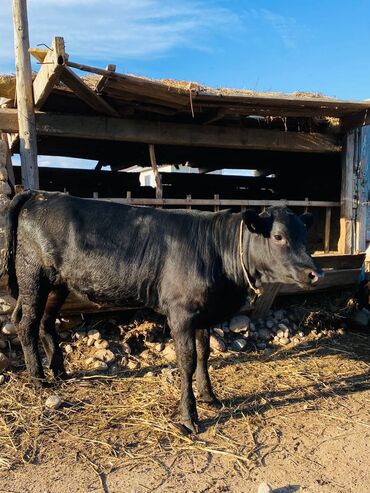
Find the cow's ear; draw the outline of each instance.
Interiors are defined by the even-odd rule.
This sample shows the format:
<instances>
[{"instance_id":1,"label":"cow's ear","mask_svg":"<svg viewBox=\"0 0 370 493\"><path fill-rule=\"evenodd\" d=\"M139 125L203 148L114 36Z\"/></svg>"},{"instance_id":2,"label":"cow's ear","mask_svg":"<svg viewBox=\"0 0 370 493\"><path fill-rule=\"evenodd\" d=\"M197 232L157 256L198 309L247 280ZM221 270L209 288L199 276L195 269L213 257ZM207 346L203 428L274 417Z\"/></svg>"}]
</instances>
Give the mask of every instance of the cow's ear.
<instances>
[{"instance_id":1,"label":"cow's ear","mask_svg":"<svg viewBox=\"0 0 370 493\"><path fill-rule=\"evenodd\" d=\"M271 217L269 216L264 217L264 216L258 214L254 209L248 209L242 213L243 220L250 232L254 233L266 235L271 221Z\"/></svg>"},{"instance_id":2,"label":"cow's ear","mask_svg":"<svg viewBox=\"0 0 370 493\"><path fill-rule=\"evenodd\" d=\"M314 219L313 215L310 213L306 212L301 215L300 214L300 218L305 225L307 229L307 230L313 225Z\"/></svg>"}]
</instances>

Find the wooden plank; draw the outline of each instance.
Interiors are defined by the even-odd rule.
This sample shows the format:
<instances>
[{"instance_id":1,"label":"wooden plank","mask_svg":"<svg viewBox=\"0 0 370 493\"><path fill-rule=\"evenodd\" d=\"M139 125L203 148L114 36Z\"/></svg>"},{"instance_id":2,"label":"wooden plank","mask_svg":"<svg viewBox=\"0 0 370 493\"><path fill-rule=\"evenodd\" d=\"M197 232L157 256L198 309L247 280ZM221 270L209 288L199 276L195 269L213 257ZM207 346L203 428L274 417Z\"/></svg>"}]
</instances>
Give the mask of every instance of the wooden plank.
<instances>
[{"instance_id":1,"label":"wooden plank","mask_svg":"<svg viewBox=\"0 0 370 493\"><path fill-rule=\"evenodd\" d=\"M338 243L338 251L341 253L353 253L353 206L354 208L353 195L354 192L353 187L355 154L355 150L357 138L357 131L355 130L349 132L346 136L342 159L342 174L341 197L340 228L340 235Z\"/></svg>"},{"instance_id":2,"label":"wooden plank","mask_svg":"<svg viewBox=\"0 0 370 493\"><path fill-rule=\"evenodd\" d=\"M34 112L32 86L32 72L29 53L28 54L29 42L27 8L26 0L13 0L13 13L14 35L15 54L16 64L16 83L18 114L18 130L20 138L20 152L22 171L22 183L27 188L38 189L39 185L38 177L37 156L37 147L35 117Z\"/></svg>"},{"instance_id":3,"label":"wooden plank","mask_svg":"<svg viewBox=\"0 0 370 493\"><path fill-rule=\"evenodd\" d=\"M325 276L318 285L312 288L301 288L295 285L285 284L282 285L279 294L292 294L309 293L322 290L347 286L351 286L357 284L359 281L361 269L346 269L344 270L334 270L325 272Z\"/></svg>"},{"instance_id":4,"label":"wooden plank","mask_svg":"<svg viewBox=\"0 0 370 493\"><path fill-rule=\"evenodd\" d=\"M328 207L327 209L326 207L325 222L325 233L324 246L324 250L325 252L329 252L330 248L330 240L331 220L331 212L332 212L330 207Z\"/></svg>"},{"instance_id":5,"label":"wooden plank","mask_svg":"<svg viewBox=\"0 0 370 493\"><path fill-rule=\"evenodd\" d=\"M104 90L104 88L108 81L110 77L106 75L103 76L102 75L96 84L95 88L95 92L99 94L103 92ZM114 64L108 64L105 70L106 70L113 73L116 71L116 65Z\"/></svg>"},{"instance_id":6,"label":"wooden plank","mask_svg":"<svg viewBox=\"0 0 370 493\"><path fill-rule=\"evenodd\" d=\"M84 83L83 80L68 67L64 66L60 77L63 83L69 87L74 93L77 96L85 102L85 103L98 112L101 113L116 117L120 115L115 109L100 96Z\"/></svg>"},{"instance_id":7,"label":"wooden plank","mask_svg":"<svg viewBox=\"0 0 370 493\"><path fill-rule=\"evenodd\" d=\"M64 63L68 57L65 52L64 40L61 36L53 38L51 49L47 53L33 83L34 102L35 108L40 109L43 105L52 91L55 85L59 84L60 77L63 70Z\"/></svg>"},{"instance_id":8,"label":"wooden plank","mask_svg":"<svg viewBox=\"0 0 370 493\"><path fill-rule=\"evenodd\" d=\"M370 156L370 127L363 127L358 131L360 140L359 145L359 152L360 152L358 165L355 170L355 186L358 203L357 206L355 221L355 231L356 235L355 246L356 251L366 251L367 229L367 216L369 192L369 182Z\"/></svg>"},{"instance_id":9,"label":"wooden plank","mask_svg":"<svg viewBox=\"0 0 370 493\"><path fill-rule=\"evenodd\" d=\"M314 254L313 256L315 264L319 267L323 269L343 270L344 269L360 269L364 262L365 258L365 253L355 254L354 255L348 254L340 255L342 254Z\"/></svg>"},{"instance_id":10,"label":"wooden plank","mask_svg":"<svg viewBox=\"0 0 370 493\"><path fill-rule=\"evenodd\" d=\"M138 120L120 119L98 116L65 115L50 113L36 113L37 131L39 135L117 141L122 141L179 146L232 149L247 149L313 153L340 153L341 147L333 136L323 134L242 128L237 128L217 126L206 126L194 124L184 124ZM7 132L18 132L18 126L15 116L17 110L7 109L0 109L0 129Z\"/></svg>"},{"instance_id":11,"label":"wooden plank","mask_svg":"<svg viewBox=\"0 0 370 493\"><path fill-rule=\"evenodd\" d=\"M254 305L252 313L252 319L255 320L266 316L272 305L281 288L281 283L271 283L269 284L265 284L262 286L263 290L262 295L258 297Z\"/></svg>"},{"instance_id":12,"label":"wooden plank","mask_svg":"<svg viewBox=\"0 0 370 493\"><path fill-rule=\"evenodd\" d=\"M149 144L149 151L151 164L153 172L156 185L156 198L158 199L162 199L163 195L162 181L161 176L158 171L158 169L156 157L155 152L155 148L153 144Z\"/></svg>"},{"instance_id":13,"label":"wooden plank","mask_svg":"<svg viewBox=\"0 0 370 493\"><path fill-rule=\"evenodd\" d=\"M9 147L8 139L6 134L1 134L1 139L4 143L5 151L5 165L8 175L8 179L13 188L15 185L15 178L11 158Z\"/></svg>"},{"instance_id":14,"label":"wooden plank","mask_svg":"<svg viewBox=\"0 0 370 493\"><path fill-rule=\"evenodd\" d=\"M33 56L38 62L42 63L47 55L49 51L47 48L38 48L30 47L28 50L29 54Z\"/></svg>"},{"instance_id":15,"label":"wooden plank","mask_svg":"<svg viewBox=\"0 0 370 493\"><path fill-rule=\"evenodd\" d=\"M131 197L130 204L136 205L155 206L163 206L167 205L172 206L176 206L189 205L189 200L192 206L213 206L217 205L221 207L261 206L260 207L278 206L307 207L340 207L340 202L310 201L288 200L263 200L217 199L188 199L164 198L160 199L154 198L137 198ZM127 203L127 198L105 198L104 200L120 203Z\"/></svg>"}]
</instances>

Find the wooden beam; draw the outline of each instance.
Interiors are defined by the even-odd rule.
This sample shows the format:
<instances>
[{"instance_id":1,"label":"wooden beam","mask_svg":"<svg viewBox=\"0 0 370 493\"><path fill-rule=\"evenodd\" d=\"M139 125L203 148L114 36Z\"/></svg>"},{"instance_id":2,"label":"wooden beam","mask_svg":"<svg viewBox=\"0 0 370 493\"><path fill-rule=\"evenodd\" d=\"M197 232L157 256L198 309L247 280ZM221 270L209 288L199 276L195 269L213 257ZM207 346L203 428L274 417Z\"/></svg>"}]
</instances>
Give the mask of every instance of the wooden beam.
<instances>
[{"instance_id":1,"label":"wooden beam","mask_svg":"<svg viewBox=\"0 0 370 493\"><path fill-rule=\"evenodd\" d=\"M8 175L8 179L12 187L16 186L15 185L15 178L11 158L8 138L6 134L2 133L1 136L1 141L5 143L3 148L5 153L5 165Z\"/></svg>"},{"instance_id":2,"label":"wooden beam","mask_svg":"<svg viewBox=\"0 0 370 493\"><path fill-rule=\"evenodd\" d=\"M324 250L326 253L329 252L330 248L330 241L331 221L331 214L332 210L329 206L327 209L326 207L325 222L325 235L324 246Z\"/></svg>"},{"instance_id":3,"label":"wooden beam","mask_svg":"<svg viewBox=\"0 0 370 493\"><path fill-rule=\"evenodd\" d=\"M356 159L357 149L357 131L355 130L350 132L346 135L344 148L342 156L342 173L341 196L340 227L340 235L338 243L338 253L349 254L354 253L353 250L354 230L353 226L354 212L354 164Z\"/></svg>"},{"instance_id":4,"label":"wooden beam","mask_svg":"<svg viewBox=\"0 0 370 493\"><path fill-rule=\"evenodd\" d=\"M38 62L42 63L47 55L49 51L49 49L45 48L36 48L30 47L28 50L29 54L33 56Z\"/></svg>"},{"instance_id":5,"label":"wooden beam","mask_svg":"<svg viewBox=\"0 0 370 493\"><path fill-rule=\"evenodd\" d=\"M39 189L37 159L37 149L36 130L33 101L32 86L32 73L29 52L28 54L29 42L27 11L27 4L26 0L13 0L13 12L14 38L16 65L16 83L18 114L18 124L20 139L20 152L22 171L22 183L26 188Z\"/></svg>"},{"instance_id":6,"label":"wooden beam","mask_svg":"<svg viewBox=\"0 0 370 493\"><path fill-rule=\"evenodd\" d=\"M52 46L50 50L48 50L39 70L33 83L34 101L35 108L40 109L43 105L55 86L59 83L60 77L63 70L65 61L67 60L68 56L65 52L64 39L61 37L55 37L52 42Z\"/></svg>"},{"instance_id":7,"label":"wooden beam","mask_svg":"<svg viewBox=\"0 0 370 493\"><path fill-rule=\"evenodd\" d=\"M74 93L77 96L85 102L89 106L95 110L99 113L107 114L108 115L117 117L120 114L114 109L100 96L84 83L83 80L68 67L64 66L61 74L61 78L62 82L70 88Z\"/></svg>"},{"instance_id":8,"label":"wooden beam","mask_svg":"<svg viewBox=\"0 0 370 493\"><path fill-rule=\"evenodd\" d=\"M158 171L158 169L156 157L155 152L155 148L153 144L149 144L149 151L151 164L155 180L156 186L156 198L158 199L162 199L163 195L162 181L161 176Z\"/></svg>"},{"instance_id":9,"label":"wooden beam","mask_svg":"<svg viewBox=\"0 0 370 493\"><path fill-rule=\"evenodd\" d=\"M52 114L53 113L36 113L38 135L44 135L88 139L134 142L165 145L233 149L247 149L313 153L340 153L341 147L333 136L314 133L290 132L216 126L206 126L194 124L184 124L138 120L119 119L106 117ZM8 109L0 109L0 129L7 132L17 132L16 110Z\"/></svg>"},{"instance_id":10,"label":"wooden beam","mask_svg":"<svg viewBox=\"0 0 370 493\"><path fill-rule=\"evenodd\" d=\"M99 94L103 92L106 84L109 81L110 77L111 76L106 75L102 75L98 81L95 87L95 92ZM116 70L116 65L114 64L108 64L105 69L106 71L114 73Z\"/></svg>"},{"instance_id":11,"label":"wooden beam","mask_svg":"<svg viewBox=\"0 0 370 493\"><path fill-rule=\"evenodd\" d=\"M359 154L358 163L355 169L355 195L357 199L357 206L355 218L355 249L358 253L366 250L367 236L367 213L369 206L369 201L370 157L370 128L367 126L358 130L359 136Z\"/></svg>"}]
</instances>

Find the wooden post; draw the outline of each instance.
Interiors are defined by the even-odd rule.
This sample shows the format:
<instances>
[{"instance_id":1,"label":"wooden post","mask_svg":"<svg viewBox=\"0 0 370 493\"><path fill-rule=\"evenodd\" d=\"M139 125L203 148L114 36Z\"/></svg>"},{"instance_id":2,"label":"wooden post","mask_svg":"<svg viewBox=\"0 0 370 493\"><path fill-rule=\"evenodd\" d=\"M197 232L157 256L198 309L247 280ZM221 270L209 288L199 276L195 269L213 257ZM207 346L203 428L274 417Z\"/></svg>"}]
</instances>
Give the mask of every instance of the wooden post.
<instances>
[{"instance_id":1,"label":"wooden post","mask_svg":"<svg viewBox=\"0 0 370 493\"><path fill-rule=\"evenodd\" d=\"M356 157L356 135L357 131L355 130L349 132L346 136L344 147L342 154L342 174L341 197L340 226L340 235L338 245L338 253L347 254L353 253L353 238L354 234L353 221L354 212L353 214L354 177L354 165Z\"/></svg>"},{"instance_id":2,"label":"wooden post","mask_svg":"<svg viewBox=\"0 0 370 493\"><path fill-rule=\"evenodd\" d=\"M162 199L163 197L162 181L159 173L155 154L155 148L153 144L149 144L149 151L151 164L155 180L156 186L156 198L158 198Z\"/></svg>"},{"instance_id":3,"label":"wooden post","mask_svg":"<svg viewBox=\"0 0 370 493\"><path fill-rule=\"evenodd\" d=\"M13 14L16 69L16 83L17 99L21 162L22 174L22 183L26 188L39 189L39 183L37 161L37 151L36 130L33 101L32 84L32 75L30 57L28 52L29 46L29 41L27 11L27 4L26 0L13 0Z\"/></svg>"},{"instance_id":4,"label":"wooden post","mask_svg":"<svg viewBox=\"0 0 370 493\"><path fill-rule=\"evenodd\" d=\"M331 207L327 207L326 209L325 222L325 234L324 247L324 251L325 253L329 252L330 248L330 240L331 220L331 215L332 211Z\"/></svg>"},{"instance_id":5,"label":"wooden post","mask_svg":"<svg viewBox=\"0 0 370 493\"><path fill-rule=\"evenodd\" d=\"M366 250L367 234L367 219L369 187L370 155L370 129L367 125L360 129L359 161L356 170L356 193L357 197L356 222L356 235L355 248L356 252L362 252Z\"/></svg>"}]
</instances>

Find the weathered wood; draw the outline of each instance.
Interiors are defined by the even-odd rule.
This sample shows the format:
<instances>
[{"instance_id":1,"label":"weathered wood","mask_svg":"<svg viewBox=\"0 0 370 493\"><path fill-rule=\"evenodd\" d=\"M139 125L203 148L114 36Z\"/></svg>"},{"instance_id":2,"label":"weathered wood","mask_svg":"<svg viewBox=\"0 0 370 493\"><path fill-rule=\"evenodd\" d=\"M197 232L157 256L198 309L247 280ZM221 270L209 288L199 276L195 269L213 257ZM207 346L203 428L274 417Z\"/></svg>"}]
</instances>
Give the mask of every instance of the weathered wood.
<instances>
[{"instance_id":1,"label":"weathered wood","mask_svg":"<svg viewBox=\"0 0 370 493\"><path fill-rule=\"evenodd\" d=\"M64 66L60 76L63 83L67 85L74 93L77 96L85 102L85 103L98 112L112 116L119 116L119 113L108 103L100 96L84 83L83 80L68 67Z\"/></svg>"},{"instance_id":2,"label":"weathered wood","mask_svg":"<svg viewBox=\"0 0 370 493\"><path fill-rule=\"evenodd\" d=\"M54 87L58 84L64 68L64 64L68 57L68 56L65 52L64 39L60 37L53 38L51 49L47 53L44 59L33 83L34 101L35 108L40 109L43 105L52 91Z\"/></svg>"},{"instance_id":3,"label":"weathered wood","mask_svg":"<svg viewBox=\"0 0 370 493\"><path fill-rule=\"evenodd\" d=\"M327 209L326 207L325 220L325 233L324 246L324 250L325 252L329 252L330 248L330 240L331 220L331 214L332 210L329 206Z\"/></svg>"},{"instance_id":4,"label":"weathered wood","mask_svg":"<svg viewBox=\"0 0 370 493\"><path fill-rule=\"evenodd\" d=\"M168 199L164 198L160 199L154 198L137 198L131 197L130 203L135 205L158 206L165 206L163 205L176 206L188 205L197 206L213 206L217 205L221 207L261 206L260 207L278 206L309 207L339 207L341 203L337 202L315 201L283 200L256 200L222 199L198 199L190 198L182 199L170 198ZM125 198L106 198L105 200L120 203L126 203L127 199Z\"/></svg>"},{"instance_id":5,"label":"weathered wood","mask_svg":"<svg viewBox=\"0 0 370 493\"><path fill-rule=\"evenodd\" d=\"M27 4L26 0L13 0L13 13L14 35L15 54L16 64L16 81L18 116L18 129L20 137L20 152L22 171L22 182L26 188L39 189L38 177L36 129L33 104L32 81L32 73L29 52L28 54L29 43L27 9Z\"/></svg>"},{"instance_id":6,"label":"weathered wood","mask_svg":"<svg viewBox=\"0 0 370 493\"><path fill-rule=\"evenodd\" d=\"M319 267L323 269L341 270L346 269L360 269L363 263L365 258L365 253L355 254L354 255L348 254L340 255L342 254L314 254L313 256L315 264Z\"/></svg>"},{"instance_id":7,"label":"weathered wood","mask_svg":"<svg viewBox=\"0 0 370 493\"><path fill-rule=\"evenodd\" d=\"M47 55L49 51L47 48L38 48L30 47L28 50L29 54L33 56L39 63L42 63Z\"/></svg>"},{"instance_id":8,"label":"weathered wood","mask_svg":"<svg viewBox=\"0 0 370 493\"><path fill-rule=\"evenodd\" d=\"M300 288L292 284L283 284L280 289L279 294L294 294L307 293L345 286L349 286L357 284L359 280L361 269L357 268L358 269L330 270L325 272L325 276L318 285L312 288Z\"/></svg>"},{"instance_id":9,"label":"weathered wood","mask_svg":"<svg viewBox=\"0 0 370 493\"><path fill-rule=\"evenodd\" d=\"M340 237L338 243L338 253L353 253L353 209L354 205L353 196L354 191L353 187L354 175L354 163L356 158L357 132L356 130L348 133L345 140L345 144L342 157L342 174L341 197L340 228Z\"/></svg>"},{"instance_id":10,"label":"weathered wood","mask_svg":"<svg viewBox=\"0 0 370 493\"><path fill-rule=\"evenodd\" d=\"M161 176L158 171L157 160L156 161L155 149L154 145L150 144L149 147L149 151L151 164L153 172L156 185L156 198L161 200L163 196L163 192Z\"/></svg>"},{"instance_id":11,"label":"weathered wood","mask_svg":"<svg viewBox=\"0 0 370 493\"><path fill-rule=\"evenodd\" d=\"M100 94L101 93L104 91L104 88L109 79L109 76L105 75L104 75L100 77L95 86L95 89L96 93ZM108 64L105 70L106 70L109 72L115 72L116 70L116 65L114 64Z\"/></svg>"},{"instance_id":12,"label":"weathered wood","mask_svg":"<svg viewBox=\"0 0 370 493\"><path fill-rule=\"evenodd\" d=\"M68 137L84 139L95 139L116 141L143 142L150 144L180 145L187 146L233 149L252 149L311 153L336 153L340 151L341 147L333 136L313 133L293 132L212 126L133 120L96 116L65 115L44 113L36 113L37 133L41 135ZM8 109L0 109L0 129L9 132L17 132L16 110Z\"/></svg>"},{"instance_id":13,"label":"weathered wood","mask_svg":"<svg viewBox=\"0 0 370 493\"><path fill-rule=\"evenodd\" d=\"M263 291L262 295L258 297L255 303L252 313L252 319L256 320L257 318L265 317L267 313L270 309L277 295L278 295L282 285L279 283L273 283L269 284L263 284Z\"/></svg>"},{"instance_id":14,"label":"weathered wood","mask_svg":"<svg viewBox=\"0 0 370 493\"><path fill-rule=\"evenodd\" d=\"M356 213L356 221L355 225L356 229L355 251L366 251L367 233L367 217L369 193L369 180L370 158L370 127L363 127L358 131L360 140L359 147L360 154L359 157L358 164L355 171L355 191L358 201Z\"/></svg>"},{"instance_id":15,"label":"weathered wood","mask_svg":"<svg viewBox=\"0 0 370 493\"><path fill-rule=\"evenodd\" d=\"M4 134L1 134L1 139L4 143L5 155L5 165L8 175L8 179L10 183L14 188L15 184L15 179L14 172L12 164L7 135L7 134L2 133Z\"/></svg>"}]
</instances>

